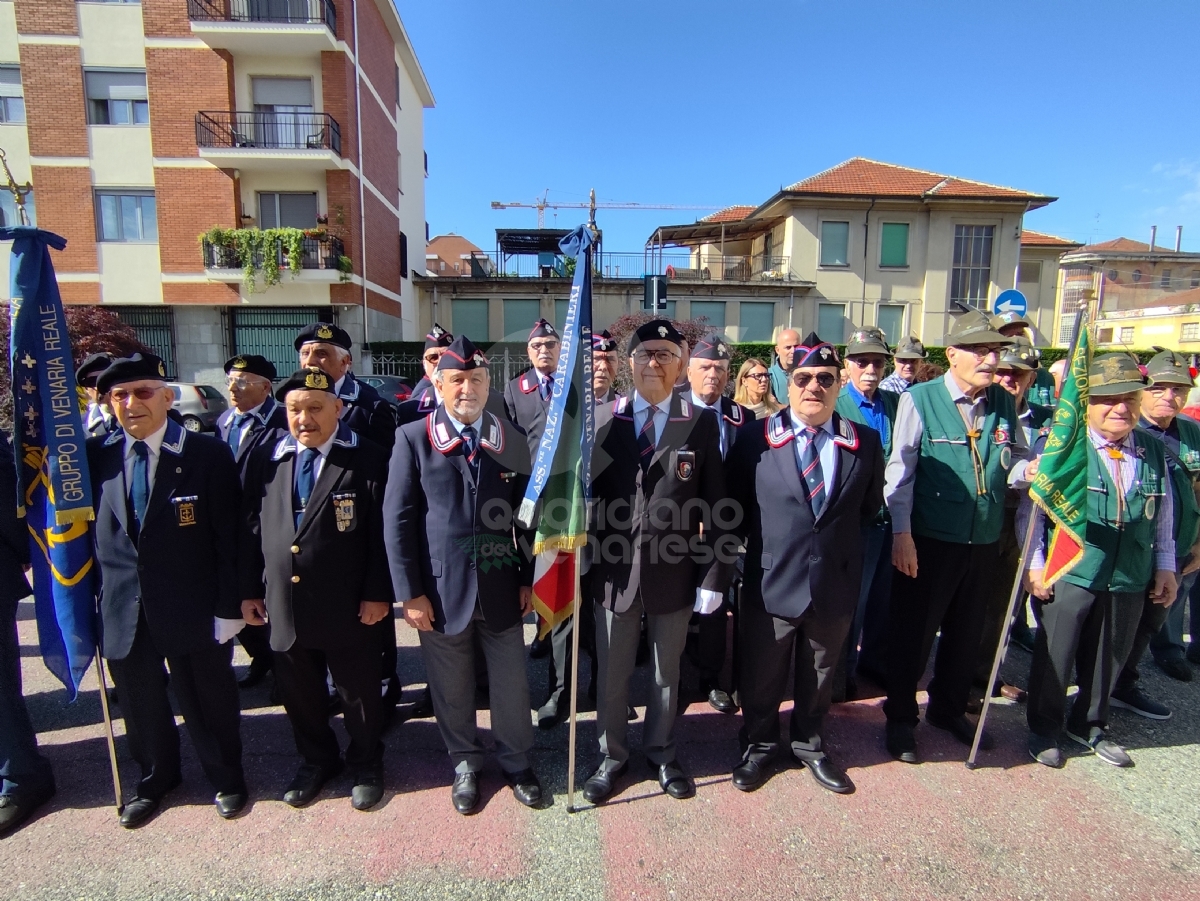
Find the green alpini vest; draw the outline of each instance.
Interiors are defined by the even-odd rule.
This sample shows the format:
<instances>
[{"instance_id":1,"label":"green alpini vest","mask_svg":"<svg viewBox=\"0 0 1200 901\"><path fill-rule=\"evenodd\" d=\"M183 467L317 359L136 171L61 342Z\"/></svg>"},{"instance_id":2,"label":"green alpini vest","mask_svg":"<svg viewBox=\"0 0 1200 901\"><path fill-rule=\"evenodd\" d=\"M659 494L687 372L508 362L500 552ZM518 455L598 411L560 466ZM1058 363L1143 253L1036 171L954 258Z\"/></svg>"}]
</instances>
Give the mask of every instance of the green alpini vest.
<instances>
[{"instance_id":1,"label":"green alpini vest","mask_svg":"<svg viewBox=\"0 0 1200 901\"><path fill-rule=\"evenodd\" d=\"M977 472L965 423L950 395L944 379L914 385L908 392L924 425L914 481L911 526L913 533L947 542L963 544L988 544L998 541L1003 523L1006 482L1020 425L1013 398L997 384L986 388L985 412L975 444L981 466Z\"/></svg>"},{"instance_id":2,"label":"green alpini vest","mask_svg":"<svg viewBox=\"0 0 1200 901\"><path fill-rule=\"evenodd\" d=\"M1172 451L1166 449L1167 459L1176 465L1168 465L1173 494L1174 535L1177 559L1186 556L1200 534L1200 506L1197 502L1193 485L1200 476L1200 424L1185 416L1177 416L1175 421L1181 445L1178 459L1171 461ZM1151 432L1147 432L1153 437L1158 438Z\"/></svg>"},{"instance_id":3,"label":"green alpini vest","mask_svg":"<svg viewBox=\"0 0 1200 901\"><path fill-rule=\"evenodd\" d=\"M1133 485L1127 487L1124 509L1119 511L1117 490L1107 467L1088 439L1088 496L1084 554L1082 560L1062 578L1068 582L1093 591L1140 592L1146 590L1153 576L1154 560L1155 519L1161 513L1167 481L1167 471L1164 447L1158 439L1136 429L1133 434L1137 461Z\"/></svg>"},{"instance_id":4,"label":"green alpini vest","mask_svg":"<svg viewBox=\"0 0 1200 901\"><path fill-rule=\"evenodd\" d=\"M892 447L892 439L899 399L899 395L885 390L876 390L876 400L881 400L884 408L884 414L888 424L886 434L880 436L883 446L885 463L890 458ZM836 410L840 415L866 427L871 428L871 424L867 422L858 404L846 386L841 389L836 404Z\"/></svg>"}]
</instances>

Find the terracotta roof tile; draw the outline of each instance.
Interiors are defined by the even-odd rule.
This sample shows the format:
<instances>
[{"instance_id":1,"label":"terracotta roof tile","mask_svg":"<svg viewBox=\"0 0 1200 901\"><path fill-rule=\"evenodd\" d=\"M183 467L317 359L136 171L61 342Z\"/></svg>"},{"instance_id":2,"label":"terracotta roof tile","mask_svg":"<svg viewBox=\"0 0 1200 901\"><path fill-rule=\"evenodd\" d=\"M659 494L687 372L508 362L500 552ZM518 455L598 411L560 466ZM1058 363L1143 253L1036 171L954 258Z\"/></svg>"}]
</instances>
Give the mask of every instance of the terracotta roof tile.
<instances>
[{"instance_id":1,"label":"terracotta roof tile","mask_svg":"<svg viewBox=\"0 0 1200 901\"><path fill-rule=\"evenodd\" d=\"M1051 199L1041 195L922 170L856 157L792 185L786 190L792 193L922 198L927 195L942 197L1002 199L1047 201Z\"/></svg>"},{"instance_id":2,"label":"terracotta roof tile","mask_svg":"<svg viewBox=\"0 0 1200 901\"><path fill-rule=\"evenodd\" d=\"M1124 253L1150 253L1150 244L1122 237L1107 241L1088 245L1081 248L1081 252L1090 253L1102 252L1106 251ZM1156 252L1170 251L1170 248L1156 245Z\"/></svg>"},{"instance_id":3,"label":"terracotta roof tile","mask_svg":"<svg viewBox=\"0 0 1200 901\"><path fill-rule=\"evenodd\" d=\"M1020 243L1024 246L1076 248L1081 246L1080 242L1072 241L1068 239L1034 231L1023 228Z\"/></svg>"},{"instance_id":4,"label":"terracotta roof tile","mask_svg":"<svg viewBox=\"0 0 1200 901\"><path fill-rule=\"evenodd\" d=\"M757 208L752 205L735 205L727 207L700 219L699 222L715 223L743 221Z\"/></svg>"}]
</instances>

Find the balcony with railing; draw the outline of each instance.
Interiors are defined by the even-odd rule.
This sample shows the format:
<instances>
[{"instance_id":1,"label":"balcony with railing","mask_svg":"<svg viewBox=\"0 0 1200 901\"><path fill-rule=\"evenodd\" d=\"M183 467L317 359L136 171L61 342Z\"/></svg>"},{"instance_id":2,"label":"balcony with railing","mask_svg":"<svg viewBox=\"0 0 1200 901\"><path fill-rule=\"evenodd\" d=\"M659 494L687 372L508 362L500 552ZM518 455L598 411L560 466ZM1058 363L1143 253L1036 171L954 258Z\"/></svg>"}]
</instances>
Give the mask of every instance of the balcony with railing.
<instances>
[{"instance_id":1,"label":"balcony with railing","mask_svg":"<svg viewBox=\"0 0 1200 901\"><path fill-rule=\"evenodd\" d=\"M722 282L728 283L797 282L801 280L791 271L789 257L756 255L706 255L702 257L686 253L636 253L602 252L594 261L596 277L608 279L641 279L648 275L660 275L681 283L699 283ZM514 254L481 251L472 254L468 267L464 266L457 275L473 278L513 278L570 279L574 272L574 261L556 253Z\"/></svg>"},{"instance_id":2,"label":"balcony with railing","mask_svg":"<svg viewBox=\"0 0 1200 901\"><path fill-rule=\"evenodd\" d=\"M188 0L188 13L193 34L215 49L271 55L299 55L335 49L337 30L336 9L332 0Z\"/></svg>"},{"instance_id":3,"label":"balcony with railing","mask_svg":"<svg viewBox=\"0 0 1200 901\"><path fill-rule=\"evenodd\" d=\"M243 281L251 291L287 282L291 277L310 282L328 283L347 280L351 272L350 260L345 256L343 241L338 237L317 231L244 229L223 231L214 229L201 240L203 264L209 278L216 281L231 282Z\"/></svg>"},{"instance_id":4,"label":"balcony with railing","mask_svg":"<svg viewBox=\"0 0 1200 901\"><path fill-rule=\"evenodd\" d=\"M339 123L329 114L314 112L242 111L201 111L195 115L196 140L201 156L223 166L239 168L277 168L282 161L294 167L324 169L339 168L341 164L341 139Z\"/></svg>"}]
</instances>

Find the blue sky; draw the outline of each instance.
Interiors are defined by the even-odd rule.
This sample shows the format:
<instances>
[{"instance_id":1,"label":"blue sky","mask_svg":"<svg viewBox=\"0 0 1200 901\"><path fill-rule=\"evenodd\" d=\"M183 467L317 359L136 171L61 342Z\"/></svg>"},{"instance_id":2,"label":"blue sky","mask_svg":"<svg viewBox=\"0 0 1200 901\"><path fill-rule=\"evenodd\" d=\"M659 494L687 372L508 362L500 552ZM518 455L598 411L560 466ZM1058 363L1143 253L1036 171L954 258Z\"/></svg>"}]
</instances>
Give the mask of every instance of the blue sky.
<instances>
[{"instance_id":1,"label":"blue sky","mask_svg":"<svg viewBox=\"0 0 1200 901\"><path fill-rule=\"evenodd\" d=\"M491 200L531 202L549 188L551 201L583 201L594 186L600 200L682 205L759 203L786 185L856 155L1057 196L1059 201L1026 217L1026 227L1089 242L1123 235L1145 241L1156 223L1161 241L1173 242L1175 225L1184 225L1184 250L1200 250L1200 57L1195 48L1200 2L1023 1L986 3L852 0L742 2L611 0L589 4L538 0L396 0L438 103L424 115L430 171L426 203L431 235L454 231L491 250L496 227L534 227L534 210L491 211ZM704 211L664 210L652 212L600 211L607 251L637 251L657 224L694 221ZM586 219L585 211L563 210L556 223L567 228Z\"/></svg>"}]
</instances>

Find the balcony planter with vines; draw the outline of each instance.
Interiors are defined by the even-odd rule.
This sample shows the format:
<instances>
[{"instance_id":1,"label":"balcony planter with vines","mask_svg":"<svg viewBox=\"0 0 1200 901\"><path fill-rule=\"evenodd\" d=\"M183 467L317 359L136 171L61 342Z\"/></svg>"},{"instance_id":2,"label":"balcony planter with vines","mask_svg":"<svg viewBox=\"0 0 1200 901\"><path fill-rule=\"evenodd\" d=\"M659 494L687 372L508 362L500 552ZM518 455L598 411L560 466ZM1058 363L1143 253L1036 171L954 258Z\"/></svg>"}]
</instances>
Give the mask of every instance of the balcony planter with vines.
<instances>
[{"instance_id":1,"label":"balcony planter with vines","mask_svg":"<svg viewBox=\"0 0 1200 901\"><path fill-rule=\"evenodd\" d=\"M223 264L241 269L247 293L254 293L257 289L257 279L260 274L265 288L280 284L283 267L294 276L305 267L305 240L323 244L329 241L331 254L336 250L336 261L333 265L321 266L322 254L317 252L318 268L336 268L344 281L346 273L341 254L341 242L330 236L326 228L319 226L305 229L287 227L263 229L251 228L233 229L214 227L198 237L205 249L205 266L210 266L209 255L215 268L226 268Z\"/></svg>"}]
</instances>

